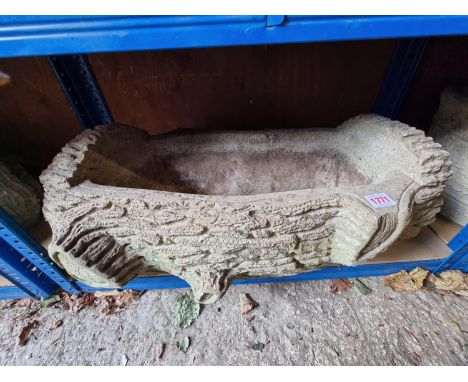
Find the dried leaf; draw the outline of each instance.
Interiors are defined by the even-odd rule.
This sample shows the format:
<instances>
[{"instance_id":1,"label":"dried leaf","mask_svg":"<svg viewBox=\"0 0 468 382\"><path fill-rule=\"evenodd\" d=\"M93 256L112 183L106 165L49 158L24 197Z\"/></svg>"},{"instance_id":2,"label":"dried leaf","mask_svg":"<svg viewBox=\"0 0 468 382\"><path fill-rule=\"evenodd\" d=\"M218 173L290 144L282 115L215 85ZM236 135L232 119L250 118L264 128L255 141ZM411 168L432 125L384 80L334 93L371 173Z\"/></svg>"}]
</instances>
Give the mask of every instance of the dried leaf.
<instances>
[{"instance_id":1,"label":"dried leaf","mask_svg":"<svg viewBox=\"0 0 468 382\"><path fill-rule=\"evenodd\" d=\"M53 295L41 301L40 306L41 309L49 307L60 301L60 295L56 294L58 295Z\"/></svg>"},{"instance_id":2,"label":"dried leaf","mask_svg":"<svg viewBox=\"0 0 468 382\"><path fill-rule=\"evenodd\" d=\"M177 348L184 353L186 353L190 345L190 338L188 337L184 337L184 338L178 341L177 344Z\"/></svg>"},{"instance_id":3,"label":"dried leaf","mask_svg":"<svg viewBox=\"0 0 468 382\"><path fill-rule=\"evenodd\" d=\"M15 306L20 307L28 307L35 301L32 299L19 299L15 305Z\"/></svg>"},{"instance_id":4,"label":"dried leaf","mask_svg":"<svg viewBox=\"0 0 468 382\"><path fill-rule=\"evenodd\" d=\"M403 327L403 328L407 335L411 338L416 342L419 342L415 335L408 329L405 327Z\"/></svg>"},{"instance_id":5,"label":"dried leaf","mask_svg":"<svg viewBox=\"0 0 468 382\"><path fill-rule=\"evenodd\" d=\"M240 296L240 311L242 315L244 315L258 306L258 303L253 300L248 294L244 293L240 293L239 298Z\"/></svg>"},{"instance_id":6,"label":"dried leaf","mask_svg":"<svg viewBox=\"0 0 468 382\"><path fill-rule=\"evenodd\" d=\"M159 343L156 345L156 349L155 353L156 359L161 359L164 353L165 349L165 343Z\"/></svg>"},{"instance_id":7,"label":"dried leaf","mask_svg":"<svg viewBox=\"0 0 468 382\"><path fill-rule=\"evenodd\" d=\"M38 322L36 319L28 324L22 329L20 334L19 337L19 346L24 346L28 341L31 333L33 329L37 326Z\"/></svg>"},{"instance_id":8,"label":"dried leaf","mask_svg":"<svg viewBox=\"0 0 468 382\"><path fill-rule=\"evenodd\" d=\"M390 287L395 291L413 291L422 289L429 272L421 268L416 268L409 272L405 271L401 271L395 274L389 275L385 277L385 285Z\"/></svg>"},{"instance_id":9,"label":"dried leaf","mask_svg":"<svg viewBox=\"0 0 468 382\"><path fill-rule=\"evenodd\" d=\"M457 322L450 320L446 320L447 325L449 326L455 331L461 334L463 333L462 329L461 328Z\"/></svg>"},{"instance_id":10,"label":"dried leaf","mask_svg":"<svg viewBox=\"0 0 468 382\"><path fill-rule=\"evenodd\" d=\"M175 305L175 316L176 324L182 329L188 328L199 315L200 311L200 305L194 298L193 292L191 290L185 293L178 298Z\"/></svg>"},{"instance_id":11,"label":"dried leaf","mask_svg":"<svg viewBox=\"0 0 468 382\"><path fill-rule=\"evenodd\" d=\"M330 287L330 291L335 294L343 292L351 288L352 287L352 283L347 279L336 279L331 281Z\"/></svg>"},{"instance_id":12,"label":"dried leaf","mask_svg":"<svg viewBox=\"0 0 468 382\"><path fill-rule=\"evenodd\" d=\"M16 303L20 300L10 300L6 302L5 302L2 307L2 311L4 309L7 309L16 305Z\"/></svg>"},{"instance_id":13,"label":"dried leaf","mask_svg":"<svg viewBox=\"0 0 468 382\"><path fill-rule=\"evenodd\" d=\"M9 84L11 81L11 77L7 74L1 71L0 72L0 86L3 86Z\"/></svg>"},{"instance_id":14,"label":"dried leaf","mask_svg":"<svg viewBox=\"0 0 468 382\"><path fill-rule=\"evenodd\" d=\"M86 293L78 300L82 306L82 309L91 307L94 305L95 297L93 293Z\"/></svg>"},{"instance_id":15,"label":"dried leaf","mask_svg":"<svg viewBox=\"0 0 468 382\"><path fill-rule=\"evenodd\" d=\"M360 293L364 295L368 294L372 292L372 290L365 285L360 279L357 278L352 280L354 288L355 287L357 288Z\"/></svg>"},{"instance_id":16,"label":"dried leaf","mask_svg":"<svg viewBox=\"0 0 468 382\"><path fill-rule=\"evenodd\" d=\"M104 299L109 303L109 302L113 301L113 307L109 312L108 314L115 313L117 313L123 310L127 305L128 304L132 302L137 298L141 297L144 293L144 291L125 290L117 297L112 297L110 296Z\"/></svg>"},{"instance_id":17,"label":"dried leaf","mask_svg":"<svg viewBox=\"0 0 468 382\"><path fill-rule=\"evenodd\" d=\"M443 272L438 276L431 274L427 278L425 287L430 290L436 289L439 290L450 291L460 295L468 296L468 275L459 270L448 270Z\"/></svg>"},{"instance_id":18,"label":"dried leaf","mask_svg":"<svg viewBox=\"0 0 468 382\"><path fill-rule=\"evenodd\" d=\"M61 326L62 326L63 322L63 319L58 319L60 320L56 320L49 329L49 330L53 330Z\"/></svg>"},{"instance_id":19,"label":"dried leaf","mask_svg":"<svg viewBox=\"0 0 468 382\"><path fill-rule=\"evenodd\" d=\"M411 355L411 358L416 362L414 363L419 364L423 361L422 360L419 354L418 354L414 352L413 352L409 354Z\"/></svg>"}]
</instances>

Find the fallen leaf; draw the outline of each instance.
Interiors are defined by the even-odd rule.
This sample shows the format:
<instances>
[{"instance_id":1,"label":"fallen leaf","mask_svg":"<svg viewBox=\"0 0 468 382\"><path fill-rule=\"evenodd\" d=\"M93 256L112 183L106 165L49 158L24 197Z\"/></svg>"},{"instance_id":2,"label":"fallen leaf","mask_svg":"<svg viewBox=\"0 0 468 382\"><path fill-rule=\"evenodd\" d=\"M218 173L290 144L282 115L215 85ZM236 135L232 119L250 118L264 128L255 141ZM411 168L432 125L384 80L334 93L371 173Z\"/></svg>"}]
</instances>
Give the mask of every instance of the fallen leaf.
<instances>
[{"instance_id":1,"label":"fallen leaf","mask_svg":"<svg viewBox=\"0 0 468 382\"><path fill-rule=\"evenodd\" d=\"M32 299L19 299L15 305L19 307L28 307L35 301Z\"/></svg>"},{"instance_id":2,"label":"fallen leaf","mask_svg":"<svg viewBox=\"0 0 468 382\"><path fill-rule=\"evenodd\" d=\"M331 281L330 287L330 291L334 294L343 292L351 288L352 287L352 283L347 279L336 279Z\"/></svg>"},{"instance_id":3,"label":"fallen leaf","mask_svg":"<svg viewBox=\"0 0 468 382\"><path fill-rule=\"evenodd\" d=\"M463 331L457 322L450 320L446 320L447 325L449 326L455 331L461 334L463 333Z\"/></svg>"},{"instance_id":4,"label":"fallen leaf","mask_svg":"<svg viewBox=\"0 0 468 382\"><path fill-rule=\"evenodd\" d=\"M190 338L188 337L184 337L184 338L178 341L177 344L177 348L184 353L186 353L190 345Z\"/></svg>"},{"instance_id":5,"label":"fallen leaf","mask_svg":"<svg viewBox=\"0 0 468 382\"><path fill-rule=\"evenodd\" d=\"M240 293L239 298L240 296L240 312L243 316L244 315L258 306L258 303L253 300L248 294L244 293Z\"/></svg>"},{"instance_id":6,"label":"fallen leaf","mask_svg":"<svg viewBox=\"0 0 468 382\"><path fill-rule=\"evenodd\" d=\"M82 308L88 308L94 305L95 297L93 293L85 293L79 300L82 306Z\"/></svg>"},{"instance_id":7,"label":"fallen leaf","mask_svg":"<svg viewBox=\"0 0 468 382\"><path fill-rule=\"evenodd\" d=\"M3 86L9 84L11 81L11 77L7 74L1 71L0 72L0 86Z\"/></svg>"},{"instance_id":8,"label":"fallen leaf","mask_svg":"<svg viewBox=\"0 0 468 382\"><path fill-rule=\"evenodd\" d=\"M449 270L441 272L438 276L431 274L428 277L426 281L425 287L430 290L434 290L435 289L439 290L450 291L460 295L468 296L468 274L465 273L459 270Z\"/></svg>"},{"instance_id":9,"label":"fallen leaf","mask_svg":"<svg viewBox=\"0 0 468 382\"><path fill-rule=\"evenodd\" d=\"M409 272L405 271L401 271L395 274L390 275L386 276L384 281L385 285L391 288L395 291L414 291L422 289L424 285L424 282L430 272L418 267Z\"/></svg>"},{"instance_id":10,"label":"fallen leaf","mask_svg":"<svg viewBox=\"0 0 468 382\"><path fill-rule=\"evenodd\" d=\"M26 355L25 358L25 359L29 359L32 358L32 353L30 353Z\"/></svg>"},{"instance_id":11,"label":"fallen leaf","mask_svg":"<svg viewBox=\"0 0 468 382\"><path fill-rule=\"evenodd\" d=\"M113 314L119 313L121 311L131 302L142 295L143 295L144 291L123 290L119 293L115 293L112 295L106 295L102 297L98 298L94 295L93 305L102 305L103 307L101 313L108 315Z\"/></svg>"},{"instance_id":12,"label":"fallen leaf","mask_svg":"<svg viewBox=\"0 0 468 382\"><path fill-rule=\"evenodd\" d=\"M407 335L411 338L416 342L419 342L417 338L415 336L410 330L405 327L403 327L403 328Z\"/></svg>"},{"instance_id":13,"label":"fallen leaf","mask_svg":"<svg viewBox=\"0 0 468 382\"><path fill-rule=\"evenodd\" d=\"M61 303L64 308L72 312L76 313L86 308L91 308L97 306L101 307L101 313L108 315L111 314L117 313L123 310L128 303L132 301L137 297L141 296L145 292L141 291L125 290L118 293L112 293L103 292L99 295L98 292L92 293L86 293L81 296L73 295L69 295L64 292L61 296Z\"/></svg>"},{"instance_id":14,"label":"fallen leaf","mask_svg":"<svg viewBox=\"0 0 468 382\"><path fill-rule=\"evenodd\" d=\"M422 360L419 354L418 354L414 352L411 353L412 357L417 364L419 364L423 361Z\"/></svg>"},{"instance_id":15,"label":"fallen leaf","mask_svg":"<svg viewBox=\"0 0 468 382\"><path fill-rule=\"evenodd\" d=\"M156 359L161 359L164 353L165 349L165 343L159 343L156 345L156 349L155 356L156 354Z\"/></svg>"},{"instance_id":16,"label":"fallen leaf","mask_svg":"<svg viewBox=\"0 0 468 382\"><path fill-rule=\"evenodd\" d=\"M60 295L56 294L58 295L53 295L41 301L40 306L41 309L50 307L51 306L60 301Z\"/></svg>"},{"instance_id":17,"label":"fallen leaf","mask_svg":"<svg viewBox=\"0 0 468 382\"><path fill-rule=\"evenodd\" d=\"M7 309L16 305L19 300L11 300L7 301L2 307L2 311L4 309Z\"/></svg>"},{"instance_id":18,"label":"fallen leaf","mask_svg":"<svg viewBox=\"0 0 468 382\"><path fill-rule=\"evenodd\" d=\"M23 328L19 336L19 346L24 346L28 341L31 333L33 329L37 326L38 322L39 321L36 320L32 321Z\"/></svg>"},{"instance_id":19,"label":"fallen leaf","mask_svg":"<svg viewBox=\"0 0 468 382\"><path fill-rule=\"evenodd\" d=\"M63 319L59 319L55 321L49 329L49 330L53 330L61 326L62 326L63 322Z\"/></svg>"},{"instance_id":20,"label":"fallen leaf","mask_svg":"<svg viewBox=\"0 0 468 382\"><path fill-rule=\"evenodd\" d=\"M191 290L185 293L178 298L175 305L175 320L177 325L182 329L188 328L199 315L200 311L200 305L194 298L193 292Z\"/></svg>"},{"instance_id":21,"label":"fallen leaf","mask_svg":"<svg viewBox=\"0 0 468 382\"><path fill-rule=\"evenodd\" d=\"M356 287L361 294L364 295L371 293L372 290L365 285L360 279L357 278L352 280L353 286Z\"/></svg>"}]
</instances>

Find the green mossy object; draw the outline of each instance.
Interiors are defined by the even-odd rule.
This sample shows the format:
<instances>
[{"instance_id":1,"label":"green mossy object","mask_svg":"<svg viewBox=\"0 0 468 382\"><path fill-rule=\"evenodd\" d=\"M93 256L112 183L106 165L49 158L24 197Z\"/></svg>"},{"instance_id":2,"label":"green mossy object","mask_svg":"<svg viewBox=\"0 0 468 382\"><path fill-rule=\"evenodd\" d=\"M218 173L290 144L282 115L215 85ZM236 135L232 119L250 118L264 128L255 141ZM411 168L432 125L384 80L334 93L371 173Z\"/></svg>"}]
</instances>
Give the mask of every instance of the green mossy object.
<instances>
[{"instance_id":1,"label":"green mossy object","mask_svg":"<svg viewBox=\"0 0 468 382\"><path fill-rule=\"evenodd\" d=\"M199 315L200 311L200 304L194 300L194 296L192 291L189 291L178 298L175 305L175 317L177 325L182 329L188 328Z\"/></svg>"},{"instance_id":2,"label":"green mossy object","mask_svg":"<svg viewBox=\"0 0 468 382\"><path fill-rule=\"evenodd\" d=\"M357 279L353 279L353 286L355 286L361 294L365 295L371 293L371 289L366 286L361 280Z\"/></svg>"},{"instance_id":3,"label":"green mossy object","mask_svg":"<svg viewBox=\"0 0 468 382\"><path fill-rule=\"evenodd\" d=\"M190 338L188 337L184 337L184 338L178 341L177 344L177 348L181 351L185 353L186 353L190 345Z\"/></svg>"}]
</instances>

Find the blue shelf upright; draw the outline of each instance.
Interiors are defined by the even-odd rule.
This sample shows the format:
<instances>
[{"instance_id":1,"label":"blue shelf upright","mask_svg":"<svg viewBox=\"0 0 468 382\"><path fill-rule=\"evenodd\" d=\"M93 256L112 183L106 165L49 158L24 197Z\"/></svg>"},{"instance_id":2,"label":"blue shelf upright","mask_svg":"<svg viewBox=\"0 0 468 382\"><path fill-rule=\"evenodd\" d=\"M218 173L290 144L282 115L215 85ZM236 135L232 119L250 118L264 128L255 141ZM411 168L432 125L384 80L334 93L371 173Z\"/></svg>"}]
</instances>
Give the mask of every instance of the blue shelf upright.
<instances>
[{"instance_id":1,"label":"blue shelf upright","mask_svg":"<svg viewBox=\"0 0 468 382\"><path fill-rule=\"evenodd\" d=\"M436 36L468 35L468 16L285 16L281 15L261 16L249 16L0 16L0 57L46 56L82 128L92 128L97 125L112 123L111 114L86 56L90 53L147 50L317 42L377 39L399 39L375 104L374 112L392 118L396 116L430 38ZM0 274L17 286L0 288L0 298L45 297L59 290L75 294L97 290L81 282L73 282L50 260L45 249L4 211L0 209ZM262 283L389 275L403 269L411 269L418 266L436 272L448 269L461 269L468 272L468 225L448 244L453 253L445 259L360 265L355 267L337 266L286 277L237 280L233 284ZM126 285L125 289L152 289L188 287L187 282L174 276L136 278Z\"/></svg>"},{"instance_id":2,"label":"blue shelf upright","mask_svg":"<svg viewBox=\"0 0 468 382\"><path fill-rule=\"evenodd\" d=\"M24 292L28 295L37 298L42 298L50 295L59 290L63 290L72 294L77 294L81 293L79 289L53 262L49 257L45 248L39 243L4 210L0 207L0 275L19 287ZM0 298L2 295L2 288L0 288ZM12 293L11 288L7 293ZM19 294L24 298L24 293Z\"/></svg>"}]
</instances>

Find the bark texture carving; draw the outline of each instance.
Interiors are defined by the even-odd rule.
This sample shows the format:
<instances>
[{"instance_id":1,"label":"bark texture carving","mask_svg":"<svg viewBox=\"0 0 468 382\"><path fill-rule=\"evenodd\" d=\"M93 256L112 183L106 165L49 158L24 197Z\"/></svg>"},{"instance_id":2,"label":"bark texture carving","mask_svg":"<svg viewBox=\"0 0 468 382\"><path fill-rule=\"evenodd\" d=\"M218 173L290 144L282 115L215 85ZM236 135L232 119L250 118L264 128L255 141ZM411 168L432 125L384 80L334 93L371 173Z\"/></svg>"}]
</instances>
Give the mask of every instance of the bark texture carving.
<instances>
[{"instance_id":1,"label":"bark texture carving","mask_svg":"<svg viewBox=\"0 0 468 382\"><path fill-rule=\"evenodd\" d=\"M446 89L441 96L439 109L434 118L430 131L430 135L446 149L450 152L454 174L447 184L444 194L445 200L442 212L443 214L459 224L464 225L468 223L468 88L463 91L459 91L454 89Z\"/></svg>"},{"instance_id":2,"label":"bark texture carving","mask_svg":"<svg viewBox=\"0 0 468 382\"><path fill-rule=\"evenodd\" d=\"M41 202L42 194L41 187L38 181L28 174L22 166L14 160L10 158L3 158L0 162L0 207L14 217L18 223L26 227L32 226L40 220L41 214Z\"/></svg>"},{"instance_id":3,"label":"bark texture carving","mask_svg":"<svg viewBox=\"0 0 468 382\"><path fill-rule=\"evenodd\" d=\"M120 125L103 126L82 133L64 147L40 178L45 190L44 213L54 232L49 251L54 260L77 278L95 286L119 287L141 273L162 271L179 276L189 282L197 299L204 303L216 301L226 290L234 278L295 274L330 264L351 265L374 256L385 249L403 234L407 237L417 234L420 227L430 223L440 209L444 184L451 174L448 154L422 132L403 124L373 115L355 117L336 129L319 129L249 132L182 133L153 137L138 129ZM366 197L383 193L396 203L379 208L372 205Z\"/></svg>"}]
</instances>

